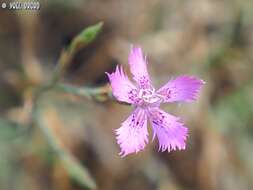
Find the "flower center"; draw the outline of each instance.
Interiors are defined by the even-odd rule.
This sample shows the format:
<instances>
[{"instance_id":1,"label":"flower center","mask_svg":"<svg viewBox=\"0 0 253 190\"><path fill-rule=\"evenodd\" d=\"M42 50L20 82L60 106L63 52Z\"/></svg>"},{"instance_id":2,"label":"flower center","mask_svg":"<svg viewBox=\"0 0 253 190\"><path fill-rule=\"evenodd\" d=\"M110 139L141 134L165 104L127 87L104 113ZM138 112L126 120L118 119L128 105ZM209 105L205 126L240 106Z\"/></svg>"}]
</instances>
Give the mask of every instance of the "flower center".
<instances>
[{"instance_id":1,"label":"flower center","mask_svg":"<svg viewBox=\"0 0 253 190\"><path fill-rule=\"evenodd\" d=\"M154 103L158 103L162 101L162 96L158 95L160 94L155 93L155 89L153 88L151 89L140 89L138 96L138 99L139 97L142 101L143 99L143 103L147 103L151 104Z\"/></svg>"}]
</instances>

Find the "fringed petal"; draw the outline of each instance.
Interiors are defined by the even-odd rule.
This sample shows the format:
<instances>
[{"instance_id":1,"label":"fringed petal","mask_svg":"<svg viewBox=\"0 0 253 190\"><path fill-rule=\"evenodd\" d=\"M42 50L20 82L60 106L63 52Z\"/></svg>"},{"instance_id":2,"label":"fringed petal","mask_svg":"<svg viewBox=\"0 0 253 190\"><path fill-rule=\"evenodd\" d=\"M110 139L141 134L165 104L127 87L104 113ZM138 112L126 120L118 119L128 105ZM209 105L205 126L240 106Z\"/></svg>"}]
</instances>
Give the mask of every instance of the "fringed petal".
<instances>
[{"instance_id":1,"label":"fringed petal","mask_svg":"<svg viewBox=\"0 0 253 190\"><path fill-rule=\"evenodd\" d=\"M128 78L125 74L123 70L122 66L117 66L116 69L116 71L110 74L108 73L106 73L110 81L112 89L113 96L119 101L126 102L132 104L133 104L135 99L137 95L137 91L135 86L133 84Z\"/></svg>"},{"instance_id":2,"label":"fringed petal","mask_svg":"<svg viewBox=\"0 0 253 190\"><path fill-rule=\"evenodd\" d=\"M147 69L147 61L143 54L142 50L140 47L136 47L132 46L129 56L129 62L131 73L132 73L134 77L133 78L137 83L139 86L139 88L146 89L151 87L151 84L149 75Z\"/></svg>"},{"instance_id":3,"label":"fringed petal","mask_svg":"<svg viewBox=\"0 0 253 190\"><path fill-rule=\"evenodd\" d=\"M117 143L118 143L121 149L120 155L123 157L131 153L136 153L144 149L146 144L148 143L148 139L147 120L147 116L144 110L137 108L121 125L121 127L116 130L117 139Z\"/></svg>"},{"instance_id":4,"label":"fringed petal","mask_svg":"<svg viewBox=\"0 0 253 190\"><path fill-rule=\"evenodd\" d=\"M175 79L168 82L156 92L164 97L164 102L173 102L177 101L190 102L194 100L196 100L198 92L199 92L201 86L205 83L204 81L191 76L180 76Z\"/></svg>"},{"instance_id":5,"label":"fringed petal","mask_svg":"<svg viewBox=\"0 0 253 190\"><path fill-rule=\"evenodd\" d=\"M159 151L163 151L162 152L167 150L169 152L172 150L182 150L186 148L186 144L185 142L188 135L188 130L179 120L179 118L169 114L165 112L158 108L153 108L149 113L151 124L152 122L153 134L153 141L157 135L157 137L159 142Z\"/></svg>"}]
</instances>

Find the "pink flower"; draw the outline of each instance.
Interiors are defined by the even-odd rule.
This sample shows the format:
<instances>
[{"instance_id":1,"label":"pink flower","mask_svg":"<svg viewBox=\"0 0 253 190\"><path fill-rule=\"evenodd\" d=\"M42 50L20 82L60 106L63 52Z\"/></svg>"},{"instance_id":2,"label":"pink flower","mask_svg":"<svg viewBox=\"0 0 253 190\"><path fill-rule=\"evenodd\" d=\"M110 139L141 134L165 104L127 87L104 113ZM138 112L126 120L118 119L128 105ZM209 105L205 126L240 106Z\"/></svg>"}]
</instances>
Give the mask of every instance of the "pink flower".
<instances>
[{"instance_id":1,"label":"pink flower","mask_svg":"<svg viewBox=\"0 0 253 190\"><path fill-rule=\"evenodd\" d=\"M204 81L191 76L180 76L173 80L169 81L157 91L153 88L147 69L147 62L146 57L144 57L140 47L132 47L129 57L129 63L131 72L133 75L133 79L136 84L133 84L124 73L122 66L117 66L116 71L110 74L106 73L108 75L111 85L113 94L118 101L129 103L133 105L134 109L133 113L121 124L121 127L116 130L117 142L121 149L120 155L123 157L131 153L136 153L144 149L149 139L148 140L147 120L149 120L152 126L153 132L153 141L157 135L159 143L159 150L164 151L168 150L168 152L178 149L181 150L186 148L185 142L188 135L188 130L180 120L180 118L169 114L160 109L159 107L161 103L174 102L190 102L196 99L196 97L200 88L204 83Z\"/></svg>"}]
</instances>

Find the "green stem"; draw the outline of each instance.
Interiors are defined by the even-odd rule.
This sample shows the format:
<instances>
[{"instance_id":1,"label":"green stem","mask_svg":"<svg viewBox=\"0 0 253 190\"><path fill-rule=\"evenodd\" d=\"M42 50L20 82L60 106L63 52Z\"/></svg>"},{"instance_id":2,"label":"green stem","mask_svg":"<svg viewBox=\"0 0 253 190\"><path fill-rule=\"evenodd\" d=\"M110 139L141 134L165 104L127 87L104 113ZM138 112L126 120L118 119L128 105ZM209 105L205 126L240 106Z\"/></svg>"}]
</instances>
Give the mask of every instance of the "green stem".
<instances>
[{"instance_id":1,"label":"green stem","mask_svg":"<svg viewBox=\"0 0 253 190\"><path fill-rule=\"evenodd\" d=\"M76 87L72 85L61 84L57 84L55 88L57 89L65 92L68 93L80 96L83 96L89 98L95 97L99 95L111 96L111 93L109 88L107 87L109 86L95 87L97 88L91 87Z\"/></svg>"},{"instance_id":2,"label":"green stem","mask_svg":"<svg viewBox=\"0 0 253 190\"><path fill-rule=\"evenodd\" d=\"M95 87L76 87L72 85L63 84L59 84L59 82L55 87L55 89L71 94L92 99L92 98L96 100L97 101L102 102L106 100L110 99L120 104L125 105L131 105L131 104L124 102L119 101L115 98L113 96L111 90L108 85L103 86L94 88Z\"/></svg>"},{"instance_id":3,"label":"green stem","mask_svg":"<svg viewBox=\"0 0 253 190\"><path fill-rule=\"evenodd\" d=\"M39 101L42 95L46 92L53 88L60 89L66 92L87 97L98 97L102 95L106 95L109 96L110 92L109 87L91 88L79 88L67 85L58 84L61 77L65 72L67 68L71 62L75 54L81 49L87 45L95 39L97 35L101 30L103 23L101 22L97 24L89 27L85 29L73 39L71 43L68 48L64 49L61 53L60 57L55 70L51 79L48 84L43 85L37 88L34 93L33 96L32 118L31 125L35 125L39 127L42 131L48 142L56 154L62 162L63 166L70 175L81 184L91 189L96 188L96 184L90 175L87 169L80 164L78 160L71 155L61 144L54 133L54 131L52 131L41 117L41 113L39 111Z\"/></svg>"},{"instance_id":4,"label":"green stem","mask_svg":"<svg viewBox=\"0 0 253 190\"><path fill-rule=\"evenodd\" d=\"M36 104L34 105L32 115L33 113L33 120L34 124L40 128L44 135L47 141L55 154L59 159L61 161L64 168L69 174L71 177L82 185L87 187L90 189L94 189L96 188L96 184L92 177L91 176L87 168L80 163L74 156L72 156L70 152L62 146L60 142L55 135L53 131L49 128L47 123L45 123L45 120L41 118L42 113L41 115L39 108L40 106L38 105L39 101L37 100Z\"/></svg>"},{"instance_id":5,"label":"green stem","mask_svg":"<svg viewBox=\"0 0 253 190\"><path fill-rule=\"evenodd\" d=\"M92 26L86 28L74 38L71 42L69 46L62 51L58 62L52 78L50 83L53 85L55 85L60 79L62 75L64 75L65 72L67 68L71 62L73 58L78 51L83 48L89 44L94 40L101 30L103 25L103 22L100 22Z\"/></svg>"}]
</instances>

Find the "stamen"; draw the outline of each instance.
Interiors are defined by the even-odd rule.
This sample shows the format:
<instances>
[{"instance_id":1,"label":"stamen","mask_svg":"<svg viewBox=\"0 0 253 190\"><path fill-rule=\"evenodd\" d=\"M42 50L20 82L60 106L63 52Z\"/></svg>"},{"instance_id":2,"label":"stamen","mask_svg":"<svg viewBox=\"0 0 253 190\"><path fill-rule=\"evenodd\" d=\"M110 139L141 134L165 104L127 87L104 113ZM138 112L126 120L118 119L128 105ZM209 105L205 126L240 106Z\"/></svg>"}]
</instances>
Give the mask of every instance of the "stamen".
<instances>
[{"instance_id":1,"label":"stamen","mask_svg":"<svg viewBox=\"0 0 253 190\"><path fill-rule=\"evenodd\" d=\"M155 93L155 89L153 88L149 89L140 89L139 93L138 94L138 99L139 97L142 101L143 99L143 102L148 103L158 103L163 101L164 97L161 95Z\"/></svg>"}]
</instances>

